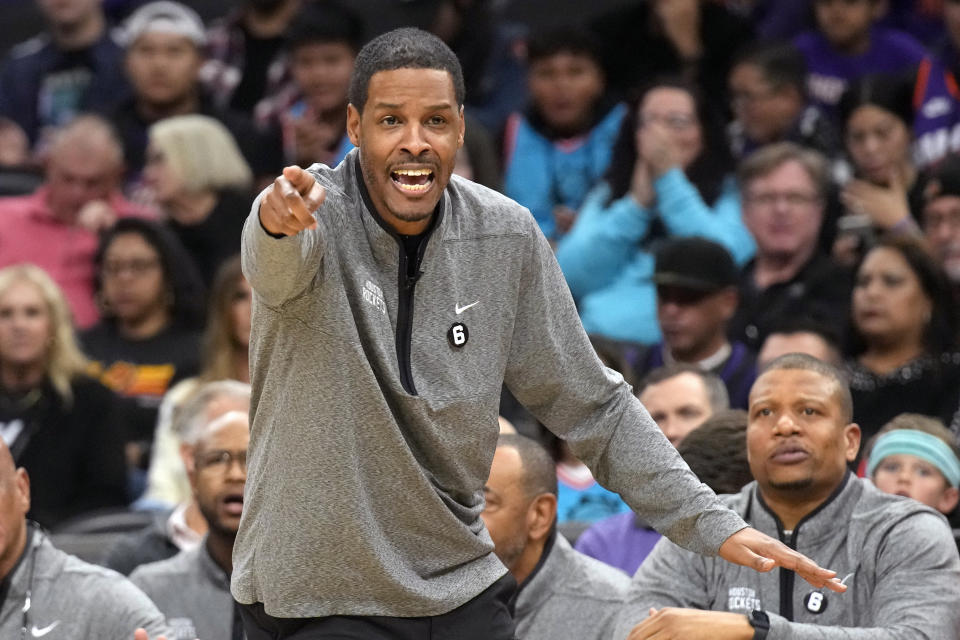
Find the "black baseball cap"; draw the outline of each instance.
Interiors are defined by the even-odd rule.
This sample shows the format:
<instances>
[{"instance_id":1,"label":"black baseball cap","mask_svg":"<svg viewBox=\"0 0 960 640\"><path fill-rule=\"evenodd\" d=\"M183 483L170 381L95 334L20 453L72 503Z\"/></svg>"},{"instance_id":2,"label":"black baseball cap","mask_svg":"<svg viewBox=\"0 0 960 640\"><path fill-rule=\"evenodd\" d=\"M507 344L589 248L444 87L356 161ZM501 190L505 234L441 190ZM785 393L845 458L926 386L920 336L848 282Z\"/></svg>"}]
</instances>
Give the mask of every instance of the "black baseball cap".
<instances>
[{"instance_id":1,"label":"black baseball cap","mask_svg":"<svg viewBox=\"0 0 960 640\"><path fill-rule=\"evenodd\" d=\"M739 280L737 268L729 252L721 244L699 237L690 237L668 240L659 247L655 255L654 283L659 286L669 286L710 293L732 286L736 286Z\"/></svg>"}]
</instances>

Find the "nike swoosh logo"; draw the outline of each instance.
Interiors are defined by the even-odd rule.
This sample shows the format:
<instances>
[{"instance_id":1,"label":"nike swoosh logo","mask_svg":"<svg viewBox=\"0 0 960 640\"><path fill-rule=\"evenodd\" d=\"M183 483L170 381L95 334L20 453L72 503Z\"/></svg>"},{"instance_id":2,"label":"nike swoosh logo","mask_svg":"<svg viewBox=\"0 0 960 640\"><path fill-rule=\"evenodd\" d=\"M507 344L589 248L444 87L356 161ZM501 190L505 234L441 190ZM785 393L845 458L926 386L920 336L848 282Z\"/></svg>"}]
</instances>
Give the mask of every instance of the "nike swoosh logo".
<instances>
[{"instance_id":1,"label":"nike swoosh logo","mask_svg":"<svg viewBox=\"0 0 960 640\"><path fill-rule=\"evenodd\" d=\"M474 306L479 303L479 300L472 303L461 307L457 304L455 307L455 311L456 315L459 315L466 310Z\"/></svg>"},{"instance_id":2,"label":"nike swoosh logo","mask_svg":"<svg viewBox=\"0 0 960 640\"><path fill-rule=\"evenodd\" d=\"M55 622L43 628L39 628L34 624L31 631L32 637L39 638L45 636L58 626L60 621L55 621Z\"/></svg>"}]
</instances>

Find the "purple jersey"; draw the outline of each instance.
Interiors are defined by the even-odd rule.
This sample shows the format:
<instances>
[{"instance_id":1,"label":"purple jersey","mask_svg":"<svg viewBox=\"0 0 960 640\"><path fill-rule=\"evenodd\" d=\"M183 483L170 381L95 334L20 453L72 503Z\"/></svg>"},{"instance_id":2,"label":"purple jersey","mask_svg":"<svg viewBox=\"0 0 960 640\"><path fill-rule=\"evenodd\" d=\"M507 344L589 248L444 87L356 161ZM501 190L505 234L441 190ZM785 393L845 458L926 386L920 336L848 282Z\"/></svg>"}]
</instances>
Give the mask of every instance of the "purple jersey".
<instances>
[{"instance_id":1,"label":"purple jersey","mask_svg":"<svg viewBox=\"0 0 960 640\"><path fill-rule=\"evenodd\" d=\"M916 67L928 54L922 45L906 33L887 28L875 27L871 30L870 47L864 54L849 56L836 51L819 31L812 31L802 34L795 39L794 44L804 57L807 67L807 86L811 101L818 105L835 120L838 116L836 107L843 93L851 81L870 73L891 73L902 72Z\"/></svg>"},{"instance_id":2,"label":"purple jersey","mask_svg":"<svg viewBox=\"0 0 960 640\"><path fill-rule=\"evenodd\" d=\"M960 89L953 74L932 58L925 58L918 67L914 89L914 161L918 167L923 168L932 165L948 154L960 150Z\"/></svg>"}]
</instances>

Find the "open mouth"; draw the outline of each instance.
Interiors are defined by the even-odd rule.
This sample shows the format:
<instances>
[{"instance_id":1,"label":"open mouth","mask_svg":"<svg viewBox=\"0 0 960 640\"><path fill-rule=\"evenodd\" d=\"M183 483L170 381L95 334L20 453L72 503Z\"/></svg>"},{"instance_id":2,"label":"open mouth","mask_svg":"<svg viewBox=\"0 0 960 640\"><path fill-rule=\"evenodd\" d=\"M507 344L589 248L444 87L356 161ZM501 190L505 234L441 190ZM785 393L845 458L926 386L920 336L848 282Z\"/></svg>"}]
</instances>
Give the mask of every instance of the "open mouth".
<instances>
[{"instance_id":1,"label":"open mouth","mask_svg":"<svg viewBox=\"0 0 960 640\"><path fill-rule=\"evenodd\" d=\"M224 497L222 501L225 511L229 514L235 516L240 516L242 513L243 501L243 497L242 493L238 493L234 494L230 494Z\"/></svg>"},{"instance_id":2,"label":"open mouth","mask_svg":"<svg viewBox=\"0 0 960 640\"><path fill-rule=\"evenodd\" d=\"M392 180L399 188L412 193L416 193L425 191L429 189L434 179L434 172L430 169L422 168L424 169L399 169L392 171L390 175Z\"/></svg>"}]
</instances>

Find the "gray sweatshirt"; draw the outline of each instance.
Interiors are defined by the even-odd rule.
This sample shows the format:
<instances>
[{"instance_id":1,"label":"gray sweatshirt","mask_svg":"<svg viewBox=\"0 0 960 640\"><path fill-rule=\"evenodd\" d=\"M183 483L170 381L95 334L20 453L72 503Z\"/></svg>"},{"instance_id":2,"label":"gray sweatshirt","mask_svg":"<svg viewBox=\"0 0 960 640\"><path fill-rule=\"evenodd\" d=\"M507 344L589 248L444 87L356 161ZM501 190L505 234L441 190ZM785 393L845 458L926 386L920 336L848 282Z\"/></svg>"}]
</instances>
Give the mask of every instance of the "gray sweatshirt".
<instances>
[{"instance_id":1,"label":"gray sweatshirt","mask_svg":"<svg viewBox=\"0 0 960 640\"><path fill-rule=\"evenodd\" d=\"M574 550L562 535L557 534L542 563L520 588L515 602L515 619L518 640L607 640L630 584L630 579L625 573Z\"/></svg>"},{"instance_id":2,"label":"gray sweatshirt","mask_svg":"<svg viewBox=\"0 0 960 640\"><path fill-rule=\"evenodd\" d=\"M172 633L167 640L232 640L233 632L235 605L229 589L230 577L214 561L207 550L205 539L198 547L181 552L172 558L140 566L130 575L130 580L149 596L166 617Z\"/></svg>"},{"instance_id":3,"label":"gray sweatshirt","mask_svg":"<svg viewBox=\"0 0 960 640\"><path fill-rule=\"evenodd\" d=\"M669 606L744 613L763 608L772 620L768 640L923 640L954 640L960 637L960 559L949 528L943 516L918 502L880 492L870 482L848 474L839 490L824 504L803 519L788 537L777 519L759 498L755 482L748 485L738 494L724 498L756 529L780 539L837 572L849 587L845 594L815 589L792 572L777 568L768 573L759 573L715 559L694 555L662 539L637 571L613 639L623 640L633 626L647 617L648 608Z\"/></svg>"},{"instance_id":4,"label":"gray sweatshirt","mask_svg":"<svg viewBox=\"0 0 960 640\"><path fill-rule=\"evenodd\" d=\"M354 151L334 170L318 164L310 169L327 191L316 229L279 239L264 232L256 200L242 234L243 269L254 291L251 340L252 422L244 511L234 551L233 594L241 603L263 602L267 614L280 617L313 617L340 614L406 616L441 615L472 599L505 573L482 522L483 492L498 437L497 414L502 383L589 466L600 483L617 492L650 523L688 549L714 554L725 539L746 525L690 472L619 375L603 367L586 337L554 255L529 212L498 193L454 176L440 201L432 234L421 246L420 278L408 278L407 258L398 237L376 214L359 176L358 151Z\"/></svg>"},{"instance_id":5,"label":"gray sweatshirt","mask_svg":"<svg viewBox=\"0 0 960 640\"><path fill-rule=\"evenodd\" d=\"M6 597L0 605L0 639L21 638L27 592L31 590L30 605L27 614L27 638L42 638L46 640L72 640L85 639L110 640L132 640L135 628L144 627L150 638L169 633L163 617L148 597L125 577L111 570L87 563L54 547L45 534L35 529L24 554L13 572Z\"/></svg>"}]
</instances>

